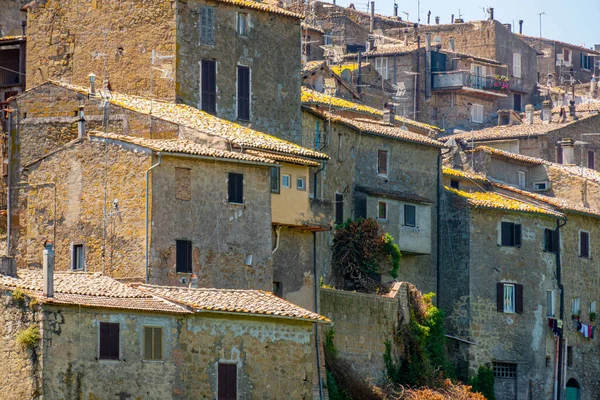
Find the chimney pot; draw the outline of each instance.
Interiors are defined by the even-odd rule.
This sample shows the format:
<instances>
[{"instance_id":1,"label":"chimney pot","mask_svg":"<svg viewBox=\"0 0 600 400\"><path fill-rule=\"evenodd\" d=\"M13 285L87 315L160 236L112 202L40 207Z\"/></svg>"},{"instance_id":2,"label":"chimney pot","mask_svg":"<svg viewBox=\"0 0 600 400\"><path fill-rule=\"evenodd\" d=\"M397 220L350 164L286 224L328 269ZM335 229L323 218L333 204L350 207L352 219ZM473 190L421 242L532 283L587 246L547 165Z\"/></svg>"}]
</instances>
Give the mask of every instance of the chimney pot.
<instances>
[{"instance_id":1,"label":"chimney pot","mask_svg":"<svg viewBox=\"0 0 600 400\"><path fill-rule=\"evenodd\" d=\"M577 119L575 102L574 100L570 100L569 103L569 114L572 119Z\"/></svg>"},{"instance_id":2,"label":"chimney pot","mask_svg":"<svg viewBox=\"0 0 600 400\"><path fill-rule=\"evenodd\" d=\"M454 14L451 14L451 24L455 23L454 22Z\"/></svg>"},{"instance_id":3,"label":"chimney pot","mask_svg":"<svg viewBox=\"0 0 600 400\"><path fill-rule=\"evenodd\" d=\"M542 104L542 119L543 123L550 123L551 121L551 103L549 100L545 100Z\"/></svg>"},{"instance_id":4,"label":"chimney pot","mask_svg":"<svg viewBox=\"0 0 600 400\"><path fill-rule=\"evenodd\" d=\"M96 93L95 86L95 82L96 78L95 74L91 73L90 75L89 73L90 87L90 93L91 95L95 95Z\"/></svg>"},{"instance_id":5,"label":"chimney pot","mask_svg":"<svg viewBox=\"0 0 600 400\"><path fill-rule=\"evenodd\" d=\"M495 8L491 7L489 9L489 20L494 20L494 9Z\"/></svg>"},{"instance_id":6,"label":"chimney pot","mask_svg":"<svg viewBox=\"0 0 600 400\"><path fill-rule=\"evenodd\" d=\"M435 20L436 25L439 25L440 21L440 17L438 15L437 17L436 15Z\"/></svg>"},{"instance_id":7,"label":"chimney pot","mask_svg":"<svg viewBox=\"0 0 600 400\"><path fill-rule=\"evenodd\" d=\"M574 163L574 140L570 138L562 138L560 146L561 146L563 153L563 164L573 165Z\"/></svg>"},{"instance_id":8,"label":"chimney pot","mask_svg":"<svg viewBox=\"0 0 600 400\"><path fill-rule=\"evenodd\" d=\"M190 277L190 282L188 287L191 288L198 288L198 275L194 273L192 273Z\"/></svg>"},{"instance_id":9,"label":"chimney pot","mask_svg":"<svg viewBox=\"0 0 600 400\"><path fill-rule=\"evenodd\" d=\"M398 15L398 5L396 2L394 5L394 17L397 17Z\"/></svg>"},{"instance_id":10,"label":"chimney pot","mask_svg":"<svg viewBox=\"0 0 600 400\"><path fill-rule=\"evenodd\" d=\"M54 252L52 243L46 243L43 252L43 292L44 296L49 297L53 297L54 293L53 279L54 273Z\"/></svg>"},{"instance_id":11,"label":"chimney pot","mask_svg":"<svg viewBox=\"0 0 600 400\"><path fill-rule=\"evenodd\" d=\"M395 120L395 110L392 108L386 108L383 113L383 122L387 123L388 124L393 124Z\"/></svg>"},{"instance_id":12,"label":"chimney pot","mask_svg":"<svg viewBox=\"0 0 600 400\"><path fill-rule=\"evenodd\" d=\"M372 34L374 31L374 18L375 20L374 6L375 2L373 1L372 0L370 4L371 6L370 12L371 10L370 17L370 33Z\"/></svg>"},{"instance_id":13,"label":"chimney pot","mask_svg":"<svg viewBox=\"0 0 600 400\"><path fill-rule=\"evenodd\" d=\"M526 123L527 124L532 125L533 123L533 119L534 109L533 105L529 104L528 103L525 107Z\"/></svg>"},{"instance_id":14,"label":"chimney pot","mask_svg":"<svg viewBox=\"0 0 600 400\"><path fill-rule=\"evenodd\" d=\"M452 52L455 52L455 41L453 37L451 36L449 39L449 47Z\"/></svg>"},{"instance_id":15,"label":"chimney pot","mask_svg":"<svg viewBox=\"0 0 600 400\"><path fill-rule=\"evenodd\" d=\"M523 20L519 20L519 34L522 34L523 22L524 22Z\"/></svg>"},{"instance_id":16,"label":"chimney pot","mask_svg":"<svg viewBox=\"0 0 600 400\"><path fill-rule=\"evenodd\" d=\"M425 38L425 43L426 51L429 52L431 51L431 35L430 33L426 33Z\"/></svg>"},{"instance_id":17,"label":"chimney pot","mask_svg":"<svg viewBox=\"0 0 600 400\"><path fill-rule=\"evenodd\" d=\"M84 114L84 106L80 104L79 109L78 132L78 137L79 139L83 139L85 137L86 133L85 121Z\"/></svg>"}]
</instances>

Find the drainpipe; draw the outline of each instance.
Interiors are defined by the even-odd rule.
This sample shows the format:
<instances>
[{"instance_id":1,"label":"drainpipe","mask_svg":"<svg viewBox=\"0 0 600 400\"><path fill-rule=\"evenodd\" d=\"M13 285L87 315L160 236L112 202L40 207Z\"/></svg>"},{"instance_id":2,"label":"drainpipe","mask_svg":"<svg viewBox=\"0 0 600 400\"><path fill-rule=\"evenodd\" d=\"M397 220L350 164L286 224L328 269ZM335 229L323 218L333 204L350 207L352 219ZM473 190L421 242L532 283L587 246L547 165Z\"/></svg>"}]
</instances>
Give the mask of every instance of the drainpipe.
<instances>
[{"instance_id":1,"label":"drainpipe","mask_svg":"<svg viewBox=\"0 0 600 400\"><path fill-rule=\"evenodd\" d=\"M320 277L318 277L317 268L317 257L316 230L313 233L313 256L314 290L315 312L319 314L319 294L319 287ZM319 339L319 328L318 323L315 323L315 340L317 359L317 367L319 386L319 399L323 400L323 386L321 370L321 363Z\"/></svg>"},{"instance_id":2,"label":"drainpipe","mask_svg":"<svg viewBox=\"0 0 600 400\"><path fill-rule=\"evenodd\" d=\"M358 62L357 81L357 91L360 97L361 93L361 74L362 58L362 54L359 50L358 55Z\"/></svg>"},{"instance_id":3,"label":"drainpipe","mask_svg":"<svg viewBox=\"0 0 600 400\"><path fill-rule=\"evenodd\" d=\"M437 178L436 211L436 272L436 295L438 308L441 307L441 254L441 207L440 203L442 194L442 186L441 182L442 168L442 157L453 150L449 149L442 154L441 150L438 154L438 160L437 164L438 170Z\"/></svg>"},{"instance_id":4,"label":"drainpipe","mask_svg":"<svg viewBox=\"0 0 600 400\"><path fill-rule=\"evenodd\" d=\"M419 87L420 81L419 83L420 63L420 36L417 36L417 52L416 69L417 73L415 76L415 83L413 105L413 120L418 121L417 115L417 111L419 108L419 97L418 95L419 91Z\"/></svg>"},{"instance_id":5,"label":"drainpipe","mask_svg":"<svg viewBox=\"0 0 600 400\"><path fill-rule=\"evenodd\" d=\"M148 284L149 282L149 177L150 171L157 167L161 164L162 158L162 153L158 152L158 159L157 163L153 165L147 170L145 175L146 183L146 190L145 199L146 203L145 216L145 283Z\"/></svg>"},{"instance_id":6,"label":"drainpipe","mask_svg":"<svg viewBox=\"0 0 600 400\"><path fill-rule=\"evenodd\" d=\"M321 168L318 169L314 174L314 182L313 193L313 197L316 201L317 197L317 190L318 186L317 181L317 175L325 168L325 164L323 163L321 163Z\"/></svg>"},{"instance_id":7,"label":"drainpipe","mask_svg":"<svg viewBox=\"0 0 600 400\"><path fill-rule=\"evenodd\" d=\"M7 144L8 150L7 158L8 156L7 195L7 227L6 250L6 256L10 258L10 253L11 225L11 191L12 155L12 114L10 111L8 114L7 132L8 132Z\"/></svg>"},{"instance_id":8,"label":"drainpipe","mask_svg":"<svg viewBox=\"0 0 600 400\"><path fill-rule=\"evenodd\" d=\"M276 244L273 250L272 249L272 254L276 254L275 253L278 249L280 241L280 231L282 227L281 225L275 228L276 236Z\"/></svg>"},{"instance_id":9,"label":"drainpipe","mask_svg":"<svg viewBox=\"0 0 600 400\"><path fill-rule=\"evenodd\" d=\"M560 228L566 225L567 221L566 219L561 226L560 220L557 219L556 224L556 274L557 284L560 291L560 297L559 316L561 321L563 321L563 328L560 333L558 338L559 342L558 357L557 363L558 372L554 384L555 400L561 399L564 351L563 340L563 332L565 327L564 320L564 287L562 283L561 276L560 238Z\"/></svg>"}]
</instances>

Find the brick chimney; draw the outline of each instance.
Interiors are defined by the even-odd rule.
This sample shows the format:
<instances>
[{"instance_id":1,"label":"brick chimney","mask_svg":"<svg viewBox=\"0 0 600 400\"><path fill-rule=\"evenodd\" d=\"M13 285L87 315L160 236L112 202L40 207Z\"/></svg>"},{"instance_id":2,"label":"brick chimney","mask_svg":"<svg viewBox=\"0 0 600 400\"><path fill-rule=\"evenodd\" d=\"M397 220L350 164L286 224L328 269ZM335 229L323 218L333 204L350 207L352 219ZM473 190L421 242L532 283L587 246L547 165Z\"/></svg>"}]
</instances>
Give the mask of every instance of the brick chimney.
<instances>
[{"instance_id":1,"label":"brick chimney","mask_svg":"<svg viewBox=\"0 0 600 400\"><path fill-rule=\"evenodd\" d=\"M550 123L551 121L551 103L549 100L545 100L542 104L542 117L543 123Z\"/></svg>"},{"instance_id":2,"label":"brick chimney","mask_svg":"<svg viewBox=\"0 0 600 400\"><path fill-rule=\"evenodd\" d=\"M574 165L574 140L569 138L562 138L561 145L563 156L563 164L570 165Z\"/></svg>"},{"instance_id":3,"label":"brick chimney","mask_svg":"<svg viewBox=\"0 0 600 400\"><path fill-rule=\"evenodd\" d=\"M375 3L376 2L372 1L370 3L370 31L371 35L374 31L375 15L374 9L375 11L375 6L374 8Z\"/></svg>"},{"instance_id":4,"label":"brick chimney","mask_svg":"<svg viewBox=\"0 0 600 400\"><path fill-rule=\"evenodd\" d=\"M53 244L50 242L45 244L45 247L43 251L43 292L44 296L49 297L53 297L54 293L54 284L53 280L54 272L54 255Z\"/></svg>"},{"instance_id":5,"label":"brick chimney","mask_svg":"<svg viewBox=\"0 0 600 400\"><path fill-rule=\"evenodd\" d=\"M526 124L531 125L533 124L534 107L530 104L527 104L525 107L525 114Z\"/></svg>"}]
</instances>

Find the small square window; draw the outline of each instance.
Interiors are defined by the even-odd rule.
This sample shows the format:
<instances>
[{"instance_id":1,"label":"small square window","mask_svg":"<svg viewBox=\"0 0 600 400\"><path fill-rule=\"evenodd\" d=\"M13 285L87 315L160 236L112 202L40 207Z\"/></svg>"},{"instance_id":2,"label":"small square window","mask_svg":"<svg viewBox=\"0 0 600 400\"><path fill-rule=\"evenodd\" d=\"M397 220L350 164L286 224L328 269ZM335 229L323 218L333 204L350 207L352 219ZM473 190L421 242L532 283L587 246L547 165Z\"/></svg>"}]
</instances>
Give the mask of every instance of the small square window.
<instances>
[{"instance_id":1,"label":"small square window","mask_svg":"<svg viewBox=\"0 0 600 400\"><path fill-rule=\"evenodd\" d=\"M457 189L458 191L459 187L459 181L457 180L451 180L450 183L451 188Z\"/></svg>"},{"instance_id":2,"label":"small square window","mask_svg":"<svg viewBox=\"0 0 600 400\"><path fill-rule=\"evenodd\" d=\"M512 283L506 283L498 282L497 285L497 312L522 314L524 305L523 298L523 285Z\"/></svg>"},{"instance_id":3,"label":"small square window","mask_svg":"<svg viewBox=\"0 0 600 400\"><path fill-rule=\"evenodd\" d=\"M385 202L379 202L378 205L378 219L383 220L387 220L387 203Z\"/></svg>"},{"instance_id":4,"label":"small square window","mask_svg":"<svg viewBox=\"0 0 600 400\"><path fill-rule=\"evenodd\" d=\"M579 250L580 248L579 256L583 258L589 258L590 256L589 246L590 242L590 236L589 232L581 231L580 230Z\"/></svg>"},{"instance_id":5,"label":"small square window","mask_svg":"<svg viewBox=\"0 0 600 400\"><path fill-rule=\"evenodd\" d=\"M162 327L144 327L144 360L162 360Z\"/></svg>"},{"instance_id":6,"label":"small square window","mask_svg":"<svg viewBox=\"0 0 600 400\"><path fill-rule=\"evenodd\" d=\"M99 349L99 359L112 360L119 360L120 334L120 328L119 323L111 323L101 322L99 328L100 332Z\"/></svg>"},{"instance_id":7,"label":"small square window","mask_svg":"<svg viewBox=\"0 0 600 400\"><path fill-rule=\"evenodd\" d=\"M276 167L272 167L271 170L271 192L277 194L281 193L280 192L280 168Z\"/></svg>"},{"instance_id":8,"label":"small square window","mask_svg":"<svg viewBox=\"0 0 600 400\"><path fill-rule=\"evenodd\" d=\"M495 378L504 378L513 379L517 377L517 364L510 363L494 362L493 365L493 373Z\"/></svg>"},{"instance_id":9,"label":"small square window","mask_svg":"<svg viewBox=\"0 0 600 400\"><path fill-rule=\"evenodd\" d=\"M181 273L192 273L192 242L188 240L176 240L176 272Z\"/></svg>"},{"instance_id":10,"label":"small square window","mask_svg":"<svg viewBox=\"0 0 600 400\"><path fill-rule=\"evenodd\" d=\"M404 226L415 227L416 227L416 207L413 205L404 205Z\"/></svg>"},{"instance_id":11,"label":"small square window","mask_svg":"<svg viewBox=\"0 0 600 400\"><path fill-rule=\"evenodd\" d=\"M302 191L306 190L306 185L305 178L303 177L297 177L297 190L302 190Z\"/></svg>"},{"instance_id":12,"label":"small square window","mask_svg":"<svg viewBox=\"0 0 600 400\"><path fill-rule=\"evenodd\" d=\"M504 246L521 247L521 225L510 222L501 222L501 245Z\"/></svg>"},{"instance_id":13,"label":"small square window","mask_svg":"<svg viewBox=\"0 0 600 400\"><path fill-rule=\"evenodd\" d=\"M237 16L237 31L238 35L243 36L247 36L248 30L248 14L242 13L238 13Z\"/></svg>"},{"instance_id":14,"label":"small square window","mask_svg":"<svg viewBox=\"0 0 600 400\"><path fill-rule=\"evenodd\" d=\"M291 188L291 175L287 174L282 174L282 188Z\"/></svg>"},{"instance_id":15,"label":"small square window","mask_svg":"<svg viewBox=\"0 0 600 400\"><path fill-rule=\"evenodd\" d=\"M75 270L84 270L85 264L84 245L82 244L74 244L72 248L72 269Z\"/></svg>"}]
</instances>

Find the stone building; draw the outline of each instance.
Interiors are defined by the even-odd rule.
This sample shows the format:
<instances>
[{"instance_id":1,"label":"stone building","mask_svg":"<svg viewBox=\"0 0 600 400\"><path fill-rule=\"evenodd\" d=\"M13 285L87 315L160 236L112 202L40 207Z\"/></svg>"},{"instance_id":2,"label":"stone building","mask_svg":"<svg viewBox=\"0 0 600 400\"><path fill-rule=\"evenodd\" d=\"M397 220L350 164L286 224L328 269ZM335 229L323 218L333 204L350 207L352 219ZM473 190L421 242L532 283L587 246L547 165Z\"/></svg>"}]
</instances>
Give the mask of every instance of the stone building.
<instances>
[{"instance_id":1,"label":"stone building","mask_svg":"<svg viewBox=\"0 0 600 400\"><path fill-rule=\"evenodd\" d=\"M304 22L301 24L302 30L302 61L303 65L311 61L320 60L324 59L323 45L327 44L325 37L324 39L325 32L317 26Z\"/></svg>"},{"instance_id":2,"label":"stone building","mask_svg":"<svg viewBox=\"0 0 600 400\"><path fill-rule=\"evenodd\" d=\"M16 276L0 275L2 298L0 313L3 350L0 359L8 372L0 385L0 397L5 398L168 398L176 399L203 398L271 399L284 398L305 399L318 398L319 379L314 341L313 324L328 324L328 319L287 302L269 293L257 290L237 290L181 288L146 285L134 287L119 282L99 273L58 272L46 280L40 270L20 270ZM278 363L273 361L273 354L277 354Z\"/></svg>"},{"instance_id":3,"label":"stone building","mask_svg":"<svg viewBox=\"0 0 600 400\"><path fill-rule=\"evenodd\" d=\"M537 61L537 70L539 77L539 82L544 85L561 86L571 87L571 77L572 75L576 83L589 83L593 76L597 75L596 61L600 55L596 50L559 41L544 38L522 35L518 36L536 50L539 54Z\"/></svg>"},{"instance_id":4,"label":"stone building","mask_svg":"<svg viewBox=\"0 0 600 400\"><path fill-rule=\"evenodd\" d=\"M90 0L36 2L28 8L29 61L27 67L28 89L52 79L87 86L90 72L98 76L99 86L105 77L113 90L124 93L168 100L193 106L218 116L263 131L298 140L300 133L300 98L301 38L300 15L266 3L222 0L184 1L178 0L107 2ZM284 57L270 57L272 53L292 55Z\"/></svg>"},{"instance_id":5,"label":"stone building","mask_svg":"<svg viewBox=\"0 0 600 400\"><path fill-rule=\"evenodd\" d=\"M25 90L25 62L26 40L25 36L6 36L0 38L0 68L0 96L0 109L3 109L6 102L9 98L18 94Z\"/></svg>"},{"instance_id":6,"label":"stone building","mask_svg":"<svg viewBox=\"0 0 600 400\"><path fill-rule=\"evenodd\" d=\"M19 266L39 266L41 261L34 244L40 237L55 238L58 268L62 270L100 268L111 277L136 279L144 277L147 262L150 283L186 285L194 272L203 286L273 290L273 232L279 224L304 229L328 229L328 208L320 202L309 201L309 168L327 160L326 155L218 118L192 107L115 93L91 93L86 89L64 84L48 83L23 93L11 102L11 127L11 172L9 176L12 181L9 206L9 254L18 256ZM302 275L305 265L298 259L284 268ZM80 106L84 106L85 122L81 121ZM108 117L102 116L104 102Z\"/></svg>"},{"instance_id":7,"label":"stone building","mask_svg":"<svg viewBox=\"0 0 600 400\"><path fill-rule=\"evenodd\" d=\"M332 96L353 101L360 100L361 96L352 84L335 72L328 66L326 61L312 61L305 64L302 70L302 85L312 90Z\"/></svg>"},{"instance_id":8,"label":"stone building","mask_svg":"<svg viewBox=\"0 0 600 400\"><path fill-rule=\"evenodd\" d=\"M381 112L363 105L329 97L303 88L303 145L327 152L331 158L318 176L315 197L334 201L334 223L342 223L349 218L368 217L377 218L384 229L394 237L403 255L399 279L411 282L425 292L436 291L436 266L437 220L436 211L440 149L444 147L427 135L435 135L435 127L407 119L390 116L389 111L385 114L391 123L385 122ZM325 270L323 275L327 278L332 274L328 267L331 261L330 238L322 236L319 251Z\"/></svg>"}]
</instances>

